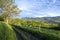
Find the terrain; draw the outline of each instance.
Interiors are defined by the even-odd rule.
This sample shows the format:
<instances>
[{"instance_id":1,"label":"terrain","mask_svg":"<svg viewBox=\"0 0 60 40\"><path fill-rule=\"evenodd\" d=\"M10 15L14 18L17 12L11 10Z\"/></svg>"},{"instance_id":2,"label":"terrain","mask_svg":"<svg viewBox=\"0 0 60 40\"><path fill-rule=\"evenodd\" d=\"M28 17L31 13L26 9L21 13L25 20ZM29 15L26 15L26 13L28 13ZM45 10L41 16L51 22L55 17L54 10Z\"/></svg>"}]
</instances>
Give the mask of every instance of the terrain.
<instances>
[{"instance_id":1,"label":"terrain","mask_svg":"<svg viewBox=\"0 0 60 40\"><path fill-rule=\"evenodd\" d=\"M9 24L5 22L1 21L0 22L0 32L1 30L0 35L0 40L60 40L60 28L59 24L60 22L57 21L60 21L60 17L44 17L46 18L42 17L44 18L27 18L21 19L17 18L15 19L11 19L9 22Z\"/></svg>"}]
</instances>

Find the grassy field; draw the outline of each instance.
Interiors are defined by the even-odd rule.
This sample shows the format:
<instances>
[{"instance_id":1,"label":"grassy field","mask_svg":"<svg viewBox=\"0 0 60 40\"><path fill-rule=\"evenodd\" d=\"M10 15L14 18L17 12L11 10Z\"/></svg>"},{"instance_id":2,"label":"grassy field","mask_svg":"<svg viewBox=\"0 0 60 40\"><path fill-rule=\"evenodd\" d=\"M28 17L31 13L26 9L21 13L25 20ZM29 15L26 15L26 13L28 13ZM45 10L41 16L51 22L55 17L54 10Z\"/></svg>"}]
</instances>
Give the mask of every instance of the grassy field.
<instances>
[{"instance_id":1,"label":"grassy field","mask_svg":"<svg viewBox=\"0 0 60 40\"><path fill-rule=\"evenodd\" d=\"M11 27L11 26L6 23L2 22L0 22L0 40L17 40L15 33Z\"/></svg>"},{"instance_id":2,"label":"grassy field","mask_svg":"<svg viewBox=\"0 0 60 40\"><path fill-rule=\"evenodd\" d=\"M37 38L38 40L60 40L60 31L59 30L47 29L47 28L40 28L40 29L39 28L28 27L28 26L20 26L20 25L18 26L18 25L14 25L12 26L4 22L0 22L0 40L18 40L18 37L16 36L16 32L19 34L19 36L21 36L21 38L22 40L36 40L32 38L31 39L28 37L31 34L32 35L31 37L33 36L34 37ZM27 33L31 33L28 36ZM15 32L15 31L17 31Z\"/></svg>"},{"instance_id":3,"label":"grassy field","mask_svg":"<svg viewBox=\"0 0 60 40\"><path fill-rule=\"evenodd\" d=\"M27 32L36 37L40 40L60 40L60 31L49 29L42 28L38 29L33 28L29 27L25 27L17 26L13 26L16 28Z\"/></svg>"},{"instance_id":4,"label":"grassy field","mask_svg":"<svg viewBox=\"0 0 60 40\"><path fill-rule=\"evenodd\" d=\"M20 37L21 35L22 40L37 40L39 39L29 33L25 31L19 29L15 27L12 28L15 30L18 34L19 32Z\"/></svg>"}]
</instances>

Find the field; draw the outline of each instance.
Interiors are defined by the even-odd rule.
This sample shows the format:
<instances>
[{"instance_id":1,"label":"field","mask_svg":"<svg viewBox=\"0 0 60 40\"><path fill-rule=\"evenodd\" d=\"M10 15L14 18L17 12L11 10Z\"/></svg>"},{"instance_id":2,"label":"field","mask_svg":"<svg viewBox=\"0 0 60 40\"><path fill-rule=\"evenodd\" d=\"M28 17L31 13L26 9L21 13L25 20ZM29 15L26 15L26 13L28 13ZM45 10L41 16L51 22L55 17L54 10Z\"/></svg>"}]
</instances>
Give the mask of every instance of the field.
<instances>
[{"instance_id":1,"label":"field","mask_svg":"<svg viewBox=\"0 0 60 40\"><path fill-rule=\"evenodd\" d=\"M10 23L8 25L6 22L0 21L0 40L60 40L60 29L58 30L54 28L58 27L56 28L60 27L56 24L56 26L53 22L54 25L52 25L52 24L48 22L49 23L41 23L44 21L41 22L31 21L16 19L14 19L8 22ZM42 27L41 25L42 24ZM50 24L51 24L51 25L50 26Z\"/></svg>"},{"instance_id":2,"label":"field","mask_svg":"<svg viewBox=\"0 0 60 40\"><path fill-rule=\"evenodd\" d=\"M21 30L31 34L33 36L37 38L37 40L60 40L60 36L58 35L60 35L60 31L59 31L48 29L43 28L37 29L27 27L15 26L14 25L14 30L15 28L18 29L17 31ZM24 36L23 35L23 37L24 37ZM28 38L27 37L27 39L28 39Z\"/></svg>"}]
</instances>

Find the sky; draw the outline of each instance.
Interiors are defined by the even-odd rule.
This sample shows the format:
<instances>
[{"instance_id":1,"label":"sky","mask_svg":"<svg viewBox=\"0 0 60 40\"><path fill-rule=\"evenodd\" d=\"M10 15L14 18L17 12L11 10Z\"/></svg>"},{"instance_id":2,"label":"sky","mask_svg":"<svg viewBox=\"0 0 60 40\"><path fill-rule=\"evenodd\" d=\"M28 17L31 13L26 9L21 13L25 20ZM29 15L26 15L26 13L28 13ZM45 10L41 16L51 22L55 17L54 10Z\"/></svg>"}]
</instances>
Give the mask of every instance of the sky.
<instances>
[{"instance_id":1,"label":"sky","mask_svg":"<svg viewBox=\"0 0 60 40\"><path fill-rule=\"evenodd\" d=\"M19 6L17 7L23 11L19 14L19 17L49 17L56 16L60 16L60 0L17 0L15 1L17 6Z\"/></svg>"}]
</instances>

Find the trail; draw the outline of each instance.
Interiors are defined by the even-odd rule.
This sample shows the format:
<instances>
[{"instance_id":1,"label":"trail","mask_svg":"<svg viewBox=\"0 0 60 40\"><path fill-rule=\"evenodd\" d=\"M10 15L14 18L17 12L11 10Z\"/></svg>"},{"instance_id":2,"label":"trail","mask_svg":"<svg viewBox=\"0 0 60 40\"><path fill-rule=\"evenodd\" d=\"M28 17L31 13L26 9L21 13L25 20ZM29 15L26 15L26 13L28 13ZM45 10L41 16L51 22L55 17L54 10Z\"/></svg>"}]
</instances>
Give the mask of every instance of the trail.
<instances>
[{"instance_id":1,"label":"trail","mask_svg":"<svg viewBox=\"0 0 60 40\"><path fill-rule=\"evenodd\" d=\"M16 34L17 39L19 40L23 40L19 33L13 28L13 29Z\"/></svg>"},{"instance_id":2,"label":"trail","mask_svg":"<svg viewBox=\"0 0 60 40\"><path fill-rule=\"evenodd\" d=\"M22 30L19 31L22 31L29 39L30 40L37 40L39 39L35 37L29 33L26 32Z\"/></svg>"},{"instance_id":3,"label":"trail","mask_svg":"<svg viewBox=\"0 0 60 40\"><path fill-rule=\"evenodd\" d=\"M23 35L27 37L29 39L25 39L28 40L40 40L29 33L17 28L16 29L17 29L22 33L23 33ZM24 40L20 35L22 35L20 34L17 32L16 31L16 30L15 31L16 35L18 40ZM15 28L16 27L13 28L14 30Z\"/></svg>"}]
</instances>

